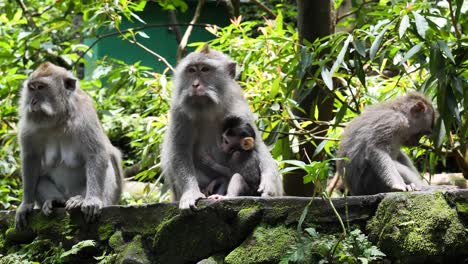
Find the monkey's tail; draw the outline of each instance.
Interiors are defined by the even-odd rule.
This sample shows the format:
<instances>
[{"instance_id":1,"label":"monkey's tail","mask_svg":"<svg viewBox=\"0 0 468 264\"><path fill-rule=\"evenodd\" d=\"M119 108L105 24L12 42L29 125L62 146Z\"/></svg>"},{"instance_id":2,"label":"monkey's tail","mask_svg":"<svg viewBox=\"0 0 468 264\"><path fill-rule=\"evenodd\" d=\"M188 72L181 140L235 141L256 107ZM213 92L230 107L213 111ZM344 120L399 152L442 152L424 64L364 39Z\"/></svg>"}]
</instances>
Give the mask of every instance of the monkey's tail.
<instances>
[{"instance_id":1,"label":"monkey's tail","mask_svg":"<svg viewBox=\"0 0 468 264\"><path fill-rule=\"evenodd\" d=\"M124 173L121 164L122 160L120 151L116 148L112 146L112 149L110 155L111 162L115 172L117 188L116 192L117 194L114 201L116 204L120 198L122 192L123 186Z\"/></svg>"}]
</instances>

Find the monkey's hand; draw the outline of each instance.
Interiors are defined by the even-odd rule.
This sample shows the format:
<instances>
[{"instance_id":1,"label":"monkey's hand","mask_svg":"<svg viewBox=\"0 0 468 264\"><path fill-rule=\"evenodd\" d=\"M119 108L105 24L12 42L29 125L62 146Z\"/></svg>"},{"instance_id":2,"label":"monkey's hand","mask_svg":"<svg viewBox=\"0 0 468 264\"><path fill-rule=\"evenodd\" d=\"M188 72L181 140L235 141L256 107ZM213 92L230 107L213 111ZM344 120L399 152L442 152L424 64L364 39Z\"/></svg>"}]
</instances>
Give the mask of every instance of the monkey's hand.
<instances>
[{"instance_id":1,"label":"monkey's hand","mask_svg":"<svg viewBox=\"0 0 468 264\"><path fill-rule=\"evenodd\" d=\"M103 202L97 197L86 197L83 201L81 205L81 210L84 215L86 222L90 222L94 221L101 212L101 210L103 206Z\"/></svg>"},{"instance_id":2,"label":"monkey's hand","mask_svg":"<svg viewBox=\"0 0 468 264\"><path fill-rule=\"evenodd\" d=\"M206 197L204 194L197 190L189 190L185 192L184 192L179 202L179 209L184 210L190 209L192 210L196 210L196 202L201 199Z\"/></svg>"},{"instance_id":3,"label":"monkey's hand","mask_svg":"<svg viewBox=\"0 0 468 264\"><path fill-rule=\"evenodd\" d=\"M43 204L41 209L44 215L49 216L52 212L53 207L56 206L58 205L56 204L61 204L61 205L65 204L65 201L62 199L59 199L55 200L46 200Z\"/></svg>"},{"instance_id":4,"label":"monkey's hand","mask_svg":"<svg viewBox=\"0 0 468 264\"><path fill-rule=\"evenodd\" d=\"M412 183L407 185L403 184L396 184L391 187L391 190L395 192L415 191L419 190L414 183Z\"/></svg>"},{"instance_id":5,"label":"monkey's hand","mask_svg":"<svg viewBox=\"0 0 468 264\"><path fill-rule=\"evenodd\" d=\"M65 204L65 209L67 210L71 210L75 208L81 207L82 204L84 199L83 198L81 195L77 195L68 199Z\"/></svg>"},{"instance_id":6,"label":"monkey's hand","mask_svg":"<svg viewBox=\"0 0 468 264\"><path fill-rule=\"evenodd\" d=\"M15 229L19 231L24 230L28 223L28 215L32 212L34 205L34 203L21 203L16 212L15 221Z\"/></svg>"}]
</instances>

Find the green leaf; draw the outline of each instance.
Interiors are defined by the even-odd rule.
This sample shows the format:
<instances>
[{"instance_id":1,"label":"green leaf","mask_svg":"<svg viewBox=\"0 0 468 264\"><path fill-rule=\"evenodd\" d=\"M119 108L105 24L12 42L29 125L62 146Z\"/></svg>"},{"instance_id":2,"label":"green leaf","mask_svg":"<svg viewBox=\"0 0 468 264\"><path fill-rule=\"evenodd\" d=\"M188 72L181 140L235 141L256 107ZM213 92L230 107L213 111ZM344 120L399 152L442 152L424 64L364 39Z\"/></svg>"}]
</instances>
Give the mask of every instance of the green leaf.
<instances>
[{"instance_id":1,"label":"green leaf","mask_svg":"<svg viewBox=\"0 0 468 264\"><path fill-rule=\"evenodd\" d=\"M326 86L331 90L333 90L333 83L331 74L326 67L323 67L321 73L322 78Z\"/></svg>"},{"instance_id":2,"label":"green leaf","mask_svg":"<svg viewBox=\"0 0 468 264\"><path fill-rule=\"evenodd\" d=\"M370 60L373 60L378 50L379 49L384 35L388 29L388 28L390 25L391 24L387 24L382 30L376 38L372 44L370 50Z\"/></svg>"},{"instance_id":3,"label":"green leaf","mask_svg":"<svg viewBox=\"0 0 468 264\"><path fill-rule=\"evenodd\" d=\"M441 51L455 64L455 61L450 49L445 42L441 40L437 40L437 42Z\"/></svg>"},{"instance_id":4,"label":"green leaf","mask_svg":"<svg viewBox=\"0 0 468 264\"><path fill-rule=\"evenodd\" d=\"M276 97L280 89L280 83L281 79L279 75L278 78L277 78L273 81L271 91L269 95L270 98L272 99Z\"/></svg>"},{"instance_id":5,"label":"green leaf","mask_svg":"<svg viewBox=\"0 0 468 264\"><path fill-rule=\"evenodd\" d=\"M426 32L429 26L428 23L425 18L418 13L413 11L414 12L412 12L415 19L416 28L418 33L421 37L425 39Z\"/></svg>"},{"instance_id":6,"label":"green leaf","mask_svg":"<svg viewBox=\"0 0 468 264\"><path fill-rule=\"evenodd\" d=\"M444 122L442 118L438 118L436 121L433 134L434 141L434 145L435 145L437 149L440 149L444 140L444 139L446 132L445 126Z\"/></svg>"},{"instance_id":7,"label":"green leaf","mask_svg":"<svg viewBox=\"0 0 468 264\"><path fill-rule=\"evenodd\" d=\"M353 45L357 52L364 58L366 57L366 53L365 49L364 42L358 39L356 39L353 41Z\"/></svg>"},{"instance_id":8,"label":"green leaf","mask_svg":"<svg viewBox=\"0 0 468 264\"><path fill-rule=\"evenodd\" d=\"M349 45L349 43L352 39L353 38L352 35L349 35L345 41L342 48L333 65L330 71L331 75L333 75L333 74L341 64L343 62L344 58L345 55Z\"/></svg>"},{"instance_id":9,"label":"green leaf","mask_svg":"<svg viewBox=\"0 0 468 264\"><path fill-rule=\"evenodd\" d=\"M82 249L86 247L94 247L95 245L95 244L94 240L83 240L74 245L73 246L71 249L64 252L60 255L60 258L64 258L70 255L74 255L76 254Z\"/></svg>"},{"instance_id":10,"label":"green leaf","mask_svg":"<svg viewBox=\"0 0 468 264\"><path fill-rule=\"evenodd\" d=\"M424 44L424 42L422 42L412 47L405 55L401 61L400 64L401 65L403 64L409 59L421 50L421 48Z\"/></svg>"},{"instance_id":11,"label":"green leaf","mask_svg":"<svg viewBox=\"0 0 468 264\"><path fill-rule=\"evenodd\" d=\"M365 74L361 60L358 56L356 52L354 57L355 67L356 73L360 81L364 87L365 89L366 87Z\"/></svg>"},{"instance_id":12,"label":"green leaf","mask_svg":"<svg viewBox=\"0 0 468 264\"><path fill-rule=\"evenodd\" d=\"M400 39L403 37L408 27L410 26L409 19L408 15L405 15L402 19L400 23L399 31L399 35Z\"/></svg>"},{"instance_id":13,"label":"green leaf","mask_svg":"<svg viewBox=\"0 0 468 264\"><path fill-rule=\"evenodd\" d=\"M137 34L144 38L149 39L150 38L146 33L142 31L138 31Z\"/></svg>"},{"instance_id":14,"label":"green leaf","mask_svg":"<svg viewBox=\"0 0 468 264\"><path fill-rule=\"evenodd\" d=\"M328 140L323 140L316 148L312 156L313 157L314 157L319 154L328 142Z\"/></svg>"}]
</instances>

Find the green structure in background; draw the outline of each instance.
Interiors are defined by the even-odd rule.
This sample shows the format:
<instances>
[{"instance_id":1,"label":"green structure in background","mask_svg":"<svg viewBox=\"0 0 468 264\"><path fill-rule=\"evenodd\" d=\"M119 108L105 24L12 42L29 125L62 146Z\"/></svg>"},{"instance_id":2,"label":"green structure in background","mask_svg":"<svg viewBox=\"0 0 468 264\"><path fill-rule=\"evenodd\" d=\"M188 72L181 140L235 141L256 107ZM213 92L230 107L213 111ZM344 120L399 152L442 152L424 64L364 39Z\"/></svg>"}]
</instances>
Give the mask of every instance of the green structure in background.
<instances>
[{"instance_id":1,"label":"green structure in background","mask_svg":"<svg viewBox=\"0 0 468 264\"><path fill-rule=\"evenodd\" d=\"M95 61L105 57L109 57L121 60L128 64L133 64L140 61L142 65L149 66L156 72L161 72L167 67L155 57L146 51L122 38L120 35L113 36L101 39L92 49L92 56L85 55L87 62L85 65L85 78L90 76L96 67ZM149 38L143 37L137 34L137 41L153 51L164 57L171 65L176 66L176 54L178 45L175 31L172 30L170 26L165 27L149 28L142 30ZM156 2L147 2L145 10L137 15L147 24L144 24L137 20L131 21L122 21L120 28L122 30L150 25L158 25L171 24L168 11L163 10ZM229 24L229 15L227 9L215 1L207 1L204 5L199 19L196 23L204 23L217 25L221 27L225 26ZM195 42L199 42L211 40L215 37L203 27L194 27L189 39L188 43ZM196 2L188 1L188 9L184 13L177 11L177 17L178 23L189 23L194 15L196 6ZM85 39L85 44L90 45L96 40L94 39ZM187 27L185 26L179 26L182 36Z\"/></svg>"}]
</instances>

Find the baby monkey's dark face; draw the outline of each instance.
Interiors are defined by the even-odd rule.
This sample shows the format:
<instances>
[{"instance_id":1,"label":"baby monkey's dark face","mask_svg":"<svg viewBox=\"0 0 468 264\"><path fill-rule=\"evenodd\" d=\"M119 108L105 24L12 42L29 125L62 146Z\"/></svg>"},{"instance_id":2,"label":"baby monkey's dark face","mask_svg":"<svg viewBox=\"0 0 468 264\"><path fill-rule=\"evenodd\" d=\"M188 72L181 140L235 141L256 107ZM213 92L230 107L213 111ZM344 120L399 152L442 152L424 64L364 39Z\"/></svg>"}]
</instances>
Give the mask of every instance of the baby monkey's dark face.
<instances>
[{"instance_id":1,"label":"baby monkey's dark face","mask_svg":"<svg viewBox=\"0 0 468 264\"><path fill-rule=\"evenodd\" d=\"M221 149L224 153L231 154L236 151L252 151L255 146L255 132L252 126L248 123L244 122L239 118L231 118L226 120L223 130L221 146Z\"/></svg>"}]
</instances>

